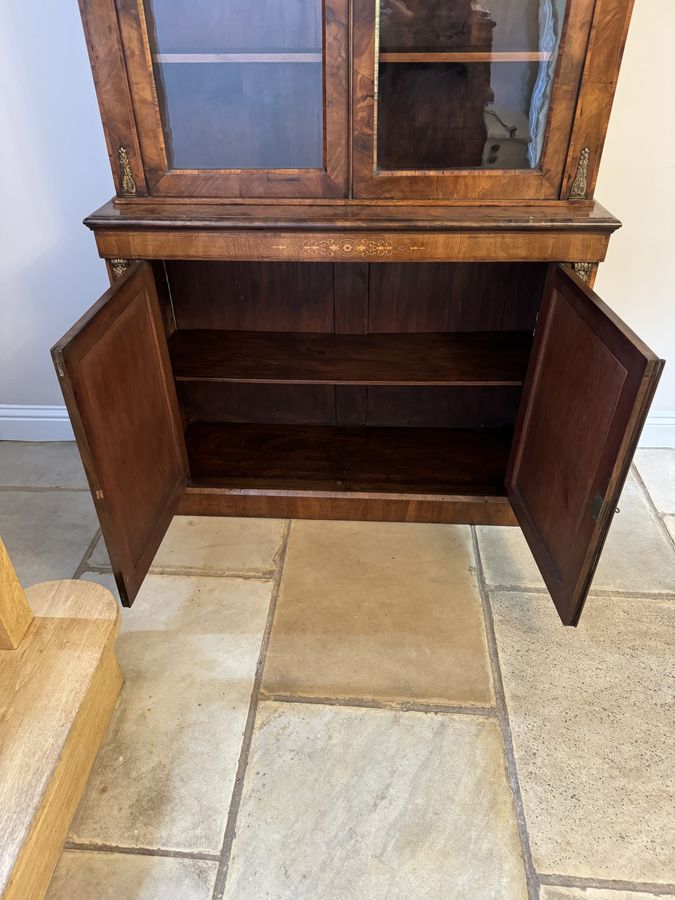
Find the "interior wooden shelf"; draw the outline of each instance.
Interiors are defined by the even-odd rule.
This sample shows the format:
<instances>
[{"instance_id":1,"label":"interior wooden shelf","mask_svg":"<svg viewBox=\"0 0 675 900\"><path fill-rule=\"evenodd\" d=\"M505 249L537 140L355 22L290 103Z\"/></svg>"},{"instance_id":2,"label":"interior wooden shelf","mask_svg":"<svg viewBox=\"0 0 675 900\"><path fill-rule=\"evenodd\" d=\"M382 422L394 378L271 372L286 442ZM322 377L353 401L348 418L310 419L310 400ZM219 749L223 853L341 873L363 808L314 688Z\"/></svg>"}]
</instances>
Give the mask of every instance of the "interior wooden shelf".
<instances>
[{"instance_id":1,"label":"interior wooden shelf","mask_svg":"<svg viewBox=\"0 0 675 900\"><path fill-rule=\"evenodd\" d=\"M244 63L322 63L323 55L321 51L283 51L281 52L258 52L198 53L161 53L153 54L153 62L161 64L176 64L195 63L199 64Z\"/></svg>"},{"instance_id":2,"label":"interior wooden shelf","mask_svg":"<svg viewBox=\"0 0 675 900\"><path fill-rule=\"evenodd\" d=\"M398 52L382 51L379 55L379 62L384 63L440 63L463 62L526 62L547 61L551 59L551 53L542 51L464 51L442 52L410 51Z\"/></svg>"},{"instance_id":3,"label":"interior wooden shelf","mask_svg":"<svg viewBox=\"0 0 675 900\"><path fill-rule=\"evenodd\" d=\"M512 428L476 429L347 427L318 425L278 425L198 422L190 425L185 433L192 485L268 491L277 490L383 493L389 492L457 496L505 496L504 480L512 437Z\"/></svg>"},{"instance_id":4,"label":"interior wooden shelf","mask_svg":"<svg viewBox=\"0 0 675 900\"><path fill-rule=\"evenodd\" d=\"M174 376L179 381L318 384L397 385L515 386L523 384L531 343L531 334L527 332L501 332L346 335L303 333L242 332L219 330L179 330L170 337L169 344Z\"/></svg>"}]
</instances>

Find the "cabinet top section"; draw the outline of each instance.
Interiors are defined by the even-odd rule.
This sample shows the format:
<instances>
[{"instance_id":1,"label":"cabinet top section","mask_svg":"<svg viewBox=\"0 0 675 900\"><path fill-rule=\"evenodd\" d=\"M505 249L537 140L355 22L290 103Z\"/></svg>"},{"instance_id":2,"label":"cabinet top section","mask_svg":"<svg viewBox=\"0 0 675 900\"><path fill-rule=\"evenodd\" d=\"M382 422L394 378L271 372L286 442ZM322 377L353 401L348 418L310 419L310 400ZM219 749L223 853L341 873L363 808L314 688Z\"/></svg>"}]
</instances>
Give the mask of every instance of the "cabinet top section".
<instances>
[{"instance_id":1,"label":"cabinet top section","mask_svg":"<svg viewBox=\"0 0 675 900\"><path fill-rule=\"evenodd\" d=\"M366 210L353 201L395 201L409 203L508 204L589 203L592 199L633 0L252 0L79 0L117 194L126 201L162 203L247 200L274 203L326 200L353 202L357 213Z\"/></svg>"},{"instance_id":2,"label":"cabinet top section","mask_svg":"<svg viewBox=\"0 0 675 900\"><path fill-rule=\"evenodd\" d=\"M599 232L609 235L621 226L621 222L596 201L590 204L551 204L544 206L500 206L346 203L340 205L326 204L283 204L157 203L139 201L121 204L111 200L84 220L85 224L94 231L107 230L160 231L164 229L192 231L302 231L331 232L386 231L397 232L434 231L450 233L459 232L526 232L530 231Z\"/></svg>"},{"instance_id":3,"label":"cabinet top section","mask_svg":"<svg viewBox=\"0 0 675 900\"><path fill-rule=\"evenodd\" d=\"M367 204L352 201L339 205L291 203L280 204L152 203L115 203L111 201L84 221L95 232L99 255L109 259L150 259L332 261L397 262L470 261L540 261L599 262L604 259L610 235L621 224L598 204L551 204L537 207L509 206L458 206Z\"/></svg>"}]
</instances>

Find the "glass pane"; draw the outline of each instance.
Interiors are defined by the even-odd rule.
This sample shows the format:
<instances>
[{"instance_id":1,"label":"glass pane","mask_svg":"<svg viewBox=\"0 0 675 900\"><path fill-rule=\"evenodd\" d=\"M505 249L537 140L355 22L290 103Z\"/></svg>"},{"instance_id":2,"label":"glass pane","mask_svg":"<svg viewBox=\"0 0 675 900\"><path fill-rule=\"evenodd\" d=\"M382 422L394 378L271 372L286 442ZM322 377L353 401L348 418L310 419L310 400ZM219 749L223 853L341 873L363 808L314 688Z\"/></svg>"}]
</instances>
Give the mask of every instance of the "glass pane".
<instances>
[{"instance_id":1,"label":"glass pane","mask_svg":"<svg viewBox=\"0 0 675 900\"><path fill-rule=\"evenodd\" d=\"M377 75L377 166L383 170L436 170L460 168L499 169L536 169L540 164L566 5L565 0L380 0Z\"/></svg>"},{"instance_id":2,"label":"glass pane","mask_svg":"<svg viewBox=\"0 0 675 900\"><path fill-rule=\"evenodd\" d=\"M320 168L323 164L323 57L322 0L158 0L144 0L155 78L168 157L171 169L291 169Z\"/></svg>"}]
</instances>

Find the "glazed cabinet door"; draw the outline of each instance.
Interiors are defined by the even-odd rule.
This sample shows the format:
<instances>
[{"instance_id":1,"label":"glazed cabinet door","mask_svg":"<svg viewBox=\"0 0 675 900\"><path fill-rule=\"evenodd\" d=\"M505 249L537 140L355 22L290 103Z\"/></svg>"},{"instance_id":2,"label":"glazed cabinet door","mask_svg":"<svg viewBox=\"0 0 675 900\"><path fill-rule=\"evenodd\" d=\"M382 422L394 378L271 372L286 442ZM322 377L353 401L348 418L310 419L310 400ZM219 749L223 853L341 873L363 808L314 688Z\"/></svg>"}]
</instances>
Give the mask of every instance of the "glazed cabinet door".
<instances>
[{"instance_id":1,"label":"glazed cabinet door","mask_svg":"<svg viewBox=\"0 0 675 900\"><path fill-rule=\"evenodd\" d=\"M593 577L646 416L664 364L580 279L560 266L552 266L546 283L507 472L507 494L564 625L576 625Z\"/></svg>"},{"instance_id":2,"label":"glazed cabinet door","mask_svg":"<svg viewBox=\"0 0 675 900\"><path fill-rule=\"evenodd\" d=\"M348 30L348 0L227 0L114 0L116 9L148 194L160 197L343 197L347 192ZM105 0L83 0L85 7L106 6Z\"/></svg>"},{"instance_id":3,"label":"glazed cabinet door","mask_svg":"<svg viewBox=\"0 0 675 900\"><path fill-rule=\"evenodd\" d=\"M186 484L187 463L179 410L159 304L152 272L147 262L134 265L80 320L53 348L52 354L90 486L122 602L131 605L170 522Z\"/></svg>"},{"instance_id":4,"label":"glazed cabinet door","mask_svg":"<svg viewBox=\"0 0 675 900\"><path fill-rule=\"evenodd\" d=\"M560 192L596 0L379 0L354 0L354 112L353 145L354 194L366 198L418 198L463 200L556 199Z\"/></svg>"}]
</instances>

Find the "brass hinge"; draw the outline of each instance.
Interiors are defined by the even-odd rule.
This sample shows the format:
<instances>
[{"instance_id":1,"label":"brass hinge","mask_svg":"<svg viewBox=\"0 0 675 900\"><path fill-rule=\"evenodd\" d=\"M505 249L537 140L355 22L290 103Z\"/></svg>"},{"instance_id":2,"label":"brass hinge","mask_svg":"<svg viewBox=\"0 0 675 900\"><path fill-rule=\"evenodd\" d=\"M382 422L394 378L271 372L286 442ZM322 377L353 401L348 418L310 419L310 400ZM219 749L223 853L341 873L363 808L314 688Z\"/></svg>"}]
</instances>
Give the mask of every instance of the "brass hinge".
<instances>
[{"instance_id":1,"label":"brass hinge","mask_svg":"<svg viewBox=\"0 0 675 900\"><path fill-rule=\"evenodd\" d=\"M108 260L113 277L116 280L120 278L128 270L130 263L128 259L113 258Z\"/></svg>"},{"instance_id":2,"label":"brass hinge","mask_svg":"<svg viewBox=\"0 0 675 900\"><path fill-rule=\"evenodd\" d=\"M582 151L580 156L576 174L570 192L570 199L586 199L587 193L588 170L590 155L590 148L586 147Z\"/></svg>"},{"instance_id":3,"label":"brass hinge","mask_svg":"<svg viewBox=\"0 0 675 900\"><path fill-rule=\"evenodd\" d=\"M132 196L136 195L137 191L136 185L133 176L127 151L125 147L120 147L118 151L118 155L120 170L120 179L122 191L124 195Z\"/></svg>"},{"instance_id":4,"label":"brass hinge","mask_svg":"<svg viewBox=\"0 0 675 900\"><path fill-rule=\"evenodd\" d=\"M65 377L65 372L62 360L60 356L54 356L54 364L57 371L58 376L62 378Z\"/></svg>"},{"instance_id":5,"label":"brass hinge","mask_svg":"<svg viewBox=\"0 0 675 900\"><path fill-rule=\"evenodd\" d=\"M584 282L588 283L590 278L593 264L588 262L573 263L573 269L577 276Z\"/></svg>"},{"instance_id":6,"label":"brass hinge","mask_svg":"<svg viewBox=\"0 0 675 900\"><path fill-rule=\"evenodd\" d=\"M104 495L103 491L99 489L100 490L96 490L95 494L95 498L98 500L102 500L104 499Z\"/></svg>"}]
</instances>

